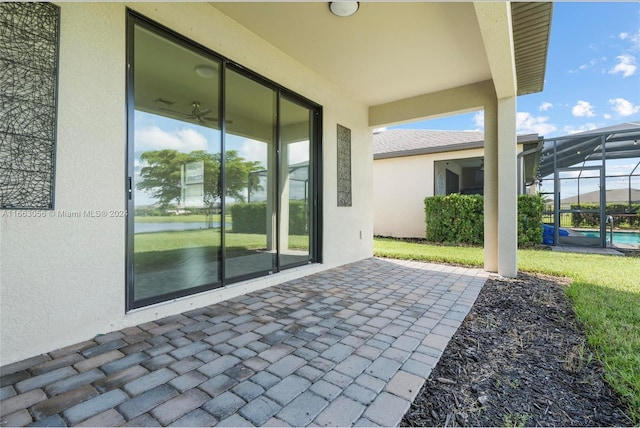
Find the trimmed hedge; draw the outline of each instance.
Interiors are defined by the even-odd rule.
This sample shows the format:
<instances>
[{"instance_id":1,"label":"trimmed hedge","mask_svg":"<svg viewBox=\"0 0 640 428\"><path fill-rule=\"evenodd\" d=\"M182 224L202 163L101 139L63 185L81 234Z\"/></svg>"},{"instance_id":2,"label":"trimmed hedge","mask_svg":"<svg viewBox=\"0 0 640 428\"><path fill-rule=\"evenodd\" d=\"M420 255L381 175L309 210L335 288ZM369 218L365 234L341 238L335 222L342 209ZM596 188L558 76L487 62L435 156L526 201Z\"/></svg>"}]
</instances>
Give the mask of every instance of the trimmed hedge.
<instances>
[{"instance_id":1,"label":"trimmed hedge","mask_svg":"<svg viewBox=\"0 0 640 428\"><path fill-rule=\"evenodd\" d=\"M237 203L231 206L232 228L233 233L262 234L266 234L266 224L267 226L266 215L267 205L264 201L254 203ZM303 235L307 234L307 218L304 201L289 200L289 235Z\"/></svg>"},{"instance_id":2,"label":"trimmed hedge","mask_svg":"<svg viewBox=\"0 0 640 428\"><path fill-rule=\"evenodd\" d=\"M542 197L533 195L519 195L518 200L518 245L521 247L528 247L540 244L543 240L542 217L545 207Z\"/></svg>"},{"instance_id":3,"label":"trimmed hedge","mask_svg":"<svg viewBox=\"0 0 640 428\"><path fill-rule=\"evenodd\" d=\"M479 195L469 195L451 194L446 196L435 196L425 198L426 239L429 241L454 243L483 244L483 197Z\"/></svg>"},{"instance_id":4,"label":"trimmed hedge","mask_svg":"<svg viewBox=\"0 0 640 428\"><path fill-rule=\"evenodd\" d=\"M615 213L619 214L628 212L635 213L640 213L640 204L636 203L632 203L631 205L622 203L607 203L605 209L606 215L613 215L614 221L614 225L618 226L624 224L633 227L640 224L638 217L615 216ZM573 227L599 227L599 213L586 213L574 212L572 215L572 223ZM584 203L580 204L570 204L571 209L598 209L600 204L590 203Z\"/></svg>"},{"instance_id":5,"label":"trimmed hedge","mask_svg":"<svg viewBox=\"0 0 640 428\"><path fill-rule=\"evenodd\" d=\"M469 195L452 194L445 196L435 196L425 198L426 239L433 242L462 243L482 245L484 240L484 205L483 197L479 195ZM523 247L536 245L542 243L542 236L541 219L544 208L542 197L530 195L519 195L518 200L518 245Z\"/></svg>"},{"instance_id":6,"label":"trimmed hedge","mask_svg":"<svg viewBox=\"0 0 640 428\"><path fill-rule=\"evenodd\" d=\"M266 234L266 203L237 203L231 206L232 228L233 233Z\"/></svg>"}]
</instances>

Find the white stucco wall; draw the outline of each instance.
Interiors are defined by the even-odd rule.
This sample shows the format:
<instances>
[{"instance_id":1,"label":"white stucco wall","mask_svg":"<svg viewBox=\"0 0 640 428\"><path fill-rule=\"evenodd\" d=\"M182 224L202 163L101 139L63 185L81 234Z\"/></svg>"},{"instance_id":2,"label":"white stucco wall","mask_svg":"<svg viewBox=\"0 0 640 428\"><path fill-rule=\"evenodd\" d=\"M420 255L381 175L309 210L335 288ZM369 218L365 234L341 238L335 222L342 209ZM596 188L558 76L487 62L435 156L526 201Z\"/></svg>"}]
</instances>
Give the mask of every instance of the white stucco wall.
<instances>
[{"instance_id":1,"label":"white stucco wall","mask_svg":"<svg viewBox=\"0 0 640 428\"><path fill-rule=\"evenodd\" d=\"M374 212L374 234L380 236L425 238L424 197L434 196L435 180L438 172L445 174L446 167L460 175L463 171L455 165L434 164L439 161L483 157L485 151L481 148L465 150L374 160L373 170L374 184L373 208ZM516 150L519 154L522 150L522 145L518 145Z\"/></svg>"},{"instance_id":2,"label":"white stucco wall","mask_svg":"<svg viewBox=\"0 0 640 428\"><path fill-rule=\"evenodd\" d=\"M125 314L125 218L65 218L61 213L88 210L125 210L125 155L126 151L125 92L125 37L126 3L61 3L61 25L55 203L57 207L43 218L16 217L15 212L0 211L0 281L1 287L0 366L15 361L91 338L96 335L210 304L256 289L371 256L373 227L371 134L367 122L367 110L365 106L348 98L344 93L205 3L130 3L129 7L323 106L323 257L324 263L290 270L278 274ZM336 202L336 123L352 129L353 207L338 209Z\"/></svg>"}]
</instances>

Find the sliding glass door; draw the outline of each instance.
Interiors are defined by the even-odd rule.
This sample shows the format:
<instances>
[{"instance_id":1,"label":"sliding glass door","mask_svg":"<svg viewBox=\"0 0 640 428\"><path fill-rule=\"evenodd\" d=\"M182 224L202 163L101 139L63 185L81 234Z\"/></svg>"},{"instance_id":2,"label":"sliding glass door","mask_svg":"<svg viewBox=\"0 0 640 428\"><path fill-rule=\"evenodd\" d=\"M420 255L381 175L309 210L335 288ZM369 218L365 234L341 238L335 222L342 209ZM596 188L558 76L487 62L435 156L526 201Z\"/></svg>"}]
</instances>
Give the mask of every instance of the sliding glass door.
<instances>
[{"instance_id":1,"label":"sliding glass door","mask_svg":"<svg viewBox=\"0 0 640 428\"><path fill-rule=\"evenodd\" d=\"M196 44L131 12L128 19L128 148L127 307L131 309L207 290L245 279L273 273L285 268L318 261L320 196L318 187L320 142L319 133L320 107Z\"/></svg>"},{"instance_id":2,"label":"sliding glass door","mask_svg":"<svg viewBox=\"0 0 640 428\"><path fill-rule=\"evenodd\" d=\"M231 69L227 69L225 83L226 105L225 160L224 174L226 191L225 198L225 212L232 217L231 225L225 229L225 278L239 278L253 276L258 273L271 273L276 270L275 220L277 209L274 198L275 193L276 149L276 108L277 94L274 90Z\"/></svg>"},{"instance_id":3,"label":"sliding glass door","mask_svg":"<svg viewBox=\"0 0 640 428\"><path fill-rule=\"evenodd\" d=\"M313 112L310 108L283 97L280 103L280 147L279 190L278 199L280 211L279 224L279 263L281 267L309 262L311 254L310 250L312 243L312 203L310 190L313 186L312 161L312 149L311 143L313 132Z\"/></svg>"},{"instance_id":4,"label":"sliding glass door","mask_svg":"<svg viewBox=\"0 0 640 428\"><path fill-rule=\"evenodd\" d=\"M133 89L133 120L130 145L131 188L133 208L130 212L129 226L132 230L133 300L137 302L154 301L160 296L170 297L204 287L219 286L221 282L221 196L219 188L221 160L221 135L219 123L219 84L221 63L177 41L162 37L151 28L137 24L134 28Z\"/></svg>"}]
</instances>

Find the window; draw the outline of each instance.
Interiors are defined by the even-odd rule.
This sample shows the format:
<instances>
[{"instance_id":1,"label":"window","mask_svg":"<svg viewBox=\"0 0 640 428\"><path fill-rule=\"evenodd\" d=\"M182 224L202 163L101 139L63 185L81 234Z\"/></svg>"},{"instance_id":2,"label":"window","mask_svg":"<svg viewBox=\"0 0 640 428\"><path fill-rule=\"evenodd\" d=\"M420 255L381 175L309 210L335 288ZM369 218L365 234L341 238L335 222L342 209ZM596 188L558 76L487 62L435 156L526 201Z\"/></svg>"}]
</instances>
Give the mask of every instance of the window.
<instances>
[{"instance_id":1,"label":"window","mask_svg":"<svg viewBox=\"0 0 640 428\"><path fill-rule=\"evenodd\" d=\"M269 274L286 268L319 261L319 191L318 187L320 143L319 139L320 107L198 45L131 12L128 18L128 161L129 209L127 251L127 305L130 309L223 286L236 281Z\"/></svg>"}]
</instances>

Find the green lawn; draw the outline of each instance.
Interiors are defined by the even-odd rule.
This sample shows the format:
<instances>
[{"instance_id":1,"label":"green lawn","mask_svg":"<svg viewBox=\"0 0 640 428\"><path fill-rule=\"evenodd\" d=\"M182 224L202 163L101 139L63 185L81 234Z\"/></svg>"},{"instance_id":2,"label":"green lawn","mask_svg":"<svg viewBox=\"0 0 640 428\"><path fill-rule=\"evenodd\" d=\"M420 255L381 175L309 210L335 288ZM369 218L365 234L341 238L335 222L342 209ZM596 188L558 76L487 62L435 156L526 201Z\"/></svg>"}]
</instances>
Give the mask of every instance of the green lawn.
<instances>
[{"instance_id":1,"label":"green lawn","mask_svg":"<svg viewBox=\"0 0 640 428\"><path fill-rule=\"evenodd\" d=\"M207 216L203 214L196 214L194 215L182 215L160 216L135 216L135 222L140 223L170 223L181 222L185 223L202 222L212 221L215 222L221 222L221 214L212 214L211 216ZM227 214L227 222L231 222L231 216Z\"/></svg>"},{"instance_id":2,"label":"green lawn","mask_svg":"<svg viewBox=\"0 0 640 428\"><path fill-rule=\"evenodd\" d=\"M589 342L605 366L607 380L612 386L627 402L635 424L640 424L640 258L566 253L538 250L518 250L518 268L522 271L569 277L573 280L566 293L572 300L575 312L585 328ZM413 243L389 239L375 238L374 243L374 255L383 257L459 264L478 267L483 266L483 249L476 247L458 247Z\"/></svg>"}]
</instances>

